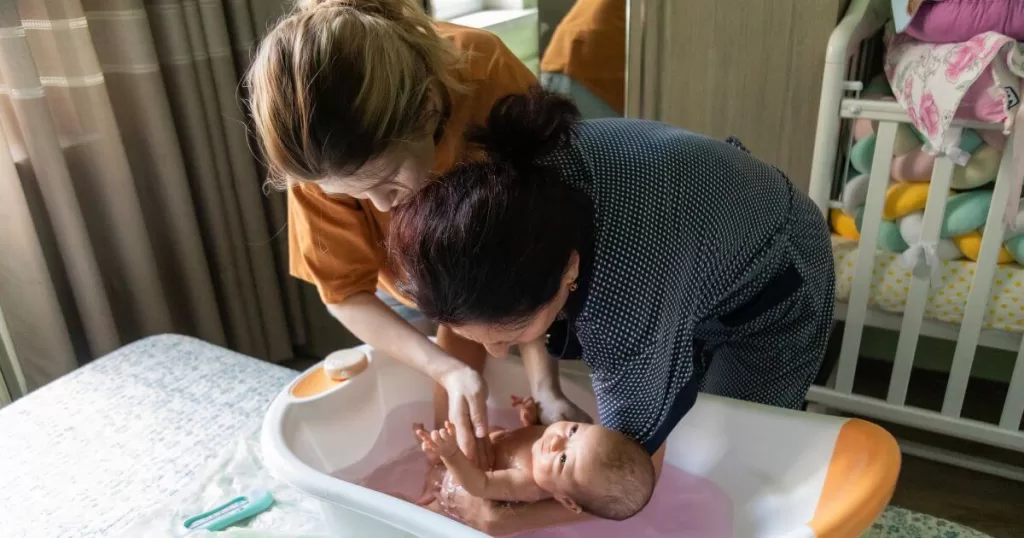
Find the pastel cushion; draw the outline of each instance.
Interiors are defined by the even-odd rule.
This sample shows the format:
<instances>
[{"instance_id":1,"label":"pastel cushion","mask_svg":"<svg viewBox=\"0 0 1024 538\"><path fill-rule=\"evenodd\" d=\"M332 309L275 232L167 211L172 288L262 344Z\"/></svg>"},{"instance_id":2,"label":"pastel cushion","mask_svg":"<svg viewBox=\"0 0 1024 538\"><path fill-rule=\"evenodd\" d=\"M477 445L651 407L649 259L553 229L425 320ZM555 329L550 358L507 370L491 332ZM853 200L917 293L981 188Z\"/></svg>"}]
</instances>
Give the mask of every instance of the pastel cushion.
<instances>
[{"instance_id":1,"label":"pastel cushion","mask_svg":"<svg viewBox=\"0 0 1024 538\"><path fill-rule=\"evenodd\" d=\"M966 133L971 133L978 144L972 144L971 155L967 163L963 166L954 166L954 173L950 183L952 187L958 189L968 189L980 187L994 180L998 171L1001 153L990 146L981 142L980 137L972 130L964 130L966 140ZM926 153L921 148L906 154L894 157L891 167L891 175L893 179L904 181L930 181L935 161L935 157ZM961 147L966 151L962 140Z\"/></svg>"},{"instance_id":2,"label":"pastel cushion","mask_svg":"<svg viewBox=\"0 0 1024 538\"><path fill-rule=\"evenodd\" d=\"M879 96L892 96L892 90L887 78L884 74L879 74L872 78L864 88L862 95L866 97Z\"/></svg>"},{"instance_id":3,"label":"pastel cushion","mask_svg":"<svg viewBox=\"0 0 1024 538\"><path fill-rule=\"evenodd\" d=\"M883 210L883 219L895 221L912 212L923 210L926 206L928 193L930 185L926 183L895 183L887 189Z\"/></svg>"},{"instance_id":4,"label":"pastel cushion","mask_svg":"<svg viewBox=\"0 0 1024 538\"><path fill-rule=\"evenodd\" d=\"M953 189L970 189L979 187L994 181L998 173L1002 153L991 146L982 145L972 154L964 167L955 166L951 184Z\"/></svg>"},{"instance_id":5,"label":"pastel cushion","mask_svg":"<svg viewBox=\"0 0 1024 538\"><path fill-rule=\"evenodd\" d=\"M1024 41L1024 4L1017 0L953 1L947 0L939 2L922 2L904 31L911 36L926 43L958 43L966 41L977 35L985 32L994 31L1019 41Z\"/></svg>"},{"instance_id":6,"label":"pastel cushion","mask_svg":"<svg viewBox=\"0 0 1024 538\"><path fill-rule=\"evenodd\" d=\"M893 157L890 173L893 179L904 181L930 181L935 159L935 157L926 153L921 148L903 155Z\"/></svg>"},{"instance_id":7,"label":"pastel cushion","mask_svg":"<svg viewBox=\"0 0 1024 538\"><path fill-rule=\"evenodd\" d=\"M842 211L849 216L854 216L858 208L865 205L870 178L869 174L863 174L852 177L848 180L841 193L840 200L843 205Z\"/></svg>"},{"instance_id":8,"label":"pastel cushion","mask_svg":"<svg viewBox=\"0 0 1024 538\"><path fill-rule=\"evenodd\" d=\"M897 127L894 145L894 156L904 155L910 152L918 149L922 147L922 143L916 133L916 130L909 124L901 124Z\"/></svg>"},{"instance_id":9,"label":"pastel cushion","mask_svg":"<svg viewBox=\"0 0 1024 538\"><path fill-rule=\"evenodd\" d=\"M877 248L887 251L897 253L905 251L908 246L900 234L899 226L896 222L889 220L882 220L880 224ZM862 229L863 215L863 208L857 212L855 219L856 228L859 232Z\"/></svg>"},{"instance_id":10,"label":"pastel cushion","mask_svg":"<svg viewBox=\"0 0 1024 538\"><path fill-rule=\"evenodd\" d=\"M967 234L953 238L954 242L967 258L973 261L978 261L983 235L978 231L974 231ZM1000 250L997 263L1002 264L1014 262L1014 258L1004 245Z\"/></svg>"},{"instance_id":11,"label":"pastel cushion","mask_svg":"<svg viewBox=\"0 0 1024 538\"><path fill-rule=\"evenodd\" d=\"M854 121L853 136L855 141L859 141L872 135L875 134L876 126L876 122L872 120L861 118Z\"/></svg>"},{"instance_id":12,"label":"pastel cushion","mask_svg":"<svg viewBox=\"0 0 1024 538\"><path fill-rule=\"evenodd\" d=\"M921 233L923 229L923 223L924 211L920 211L911 213L901 219L898 223L901 235L905 243L912 246L920 242ZM963 255L954 242L948 239L939 239L936 250L939 258L944 261L950 261L960 259Z\"/></svg>"},{"instance_id":13,"label":"pastel cushion","mask_svg":"<svg viewBox=\"0 0 1024 538\"><path fill-rule=\"evenodd\" d=\"M1019 264L1024 265L1024 235L1018 235L1009 239L1004 242L1004 249L1008 251Z\"/></svg>"},{"instance_id":14,"label":"pastel cushion","mask_svg":"<svg viewBox=\"0 0 1024 538\"><path fill-rule=\"evenodd\" d=\"M1004 236L1004 240L1024 236L1024 199L1021 203L1021 208L1018 212L1013 229L1007 230Z\"/></svg>"},{"instance_id":15,"label":"pastel cushion","mask_svg":"<svg viewBox=\"0 0 1024 538\"><path fill-rule=\"evenodd\" d=\"M943 221L940 236L946 238L963 236L984 226L993 194L990 190L981 190L962 193L951 196L947 202ZM917 183L907 185L925 185Z\"/></svg>"},{"instance_id":16,"label":"pastel cushion","mask_svg":"<svg viewBox=\"0 0 1024 538\"><path fill-rule=\"evenodd\" d=\"M876 135L872 134L854 143L850 151L850 162L854 169L861 173L869 173L875 149L876 141Z\"/></svg>"},{"instance_id":17,"label":"pastel cushion","mask_svg":"<svg viewBox=\"0 0 1024 538\"><path fill-rule=\"evenodd\" d=\"M854 217L846 214L842 211L838 209L830 209L830 221L832 229L836 234L842 237L855 240L859 239L859 234Z\"/></svg>"},{"instance_id":18,"label":"pastel cushion","mask_svg":"<svg viewBox=\"0 0 1024 538\"><path fill-rule=\"evenodd\" d=\"M969 154L971 154L979 148L984 141L976 130L968 128L962 130L959 146L961 150ZM922 145L927 142L927 138L919 131L914 128L913 132Z\"/></svg>"},{"instance_id":19,"label":"pastel cushion","mask_svg":"<svg viewBox=\"0 0 1024 538\"><path fill-rule=\"evenodd\" d=\"M878 124L869 120L856 120L854 127L854 138L857 142L850 150L851 165L860 172L865 173L869 171L872 163L876 141L875 134ZM893 149L894 156L901 156L920 148L922 144L912 127L908 124L898 124Z\"/></svg>"},{"instance_id":20,"label":"pastel cushion","mask_svg":"<svg viewBox=\"0 0 1024 538\"><path fill-rule=\"evenodd\" d=\"M1007 136L997 130L984 129L979 131L978 132L979 136L985 144L986 144L1001 152L1004 150Z\"/></svg>"}]
</instances>

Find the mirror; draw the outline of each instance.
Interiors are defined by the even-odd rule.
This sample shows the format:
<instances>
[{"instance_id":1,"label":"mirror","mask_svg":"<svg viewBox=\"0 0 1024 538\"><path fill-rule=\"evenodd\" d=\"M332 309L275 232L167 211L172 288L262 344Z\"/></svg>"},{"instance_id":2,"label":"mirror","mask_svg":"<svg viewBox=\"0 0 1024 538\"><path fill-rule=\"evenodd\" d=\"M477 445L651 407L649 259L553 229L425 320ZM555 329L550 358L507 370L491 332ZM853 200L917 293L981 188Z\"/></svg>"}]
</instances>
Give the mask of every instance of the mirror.
<instances>
[{"instance_id":1,"label":"mirror","mask_svg":"<svg viewBox=\"0 0 1024 538\"><path fill-rule=\"evenodd\" d=\"M437 20L459 25L483 29L496 34L519 59L536 74L545 88L570 96L578 106L584 119L622 116L624 108L626 60L626 24L627 0L417 0Z\"/></svg>"}]
</instances>

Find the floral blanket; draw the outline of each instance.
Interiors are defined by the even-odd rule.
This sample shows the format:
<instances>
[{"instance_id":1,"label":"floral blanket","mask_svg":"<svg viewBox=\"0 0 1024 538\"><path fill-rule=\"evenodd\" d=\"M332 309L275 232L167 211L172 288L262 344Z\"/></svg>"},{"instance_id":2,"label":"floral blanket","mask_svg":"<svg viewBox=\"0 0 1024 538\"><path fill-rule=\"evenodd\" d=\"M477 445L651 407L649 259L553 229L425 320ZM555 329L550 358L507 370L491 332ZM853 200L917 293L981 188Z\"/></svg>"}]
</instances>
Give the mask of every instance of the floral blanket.
<instances>
[{"instance_id":1,"label":"floral blanket","mask_svg":"<svg viewBox=\"0 0 1024 538\"><path fill-rule=\"evenodd\" d=\"M947 44L922 43L902 33L890 37L885 60L885 72L897 100L906 111L911 122L926 139L925 150L933 155L945 155L959 165L965 165L970 156L959 148L960 129L951 129L953 118L1003 124L1003 133L1009 135L1015 130L1024 131L1024 121L1017 121L1024 108L1020 106L1021 94L1021 80L1024 75L1024 52L1016 41L1009 37L993 32L985 32L963 43ZM1024 132L1014 137L1013 183L1007 206L1006 221L1009 226L1017 213L1024 174Z\"/></svg>"}]
</instances>

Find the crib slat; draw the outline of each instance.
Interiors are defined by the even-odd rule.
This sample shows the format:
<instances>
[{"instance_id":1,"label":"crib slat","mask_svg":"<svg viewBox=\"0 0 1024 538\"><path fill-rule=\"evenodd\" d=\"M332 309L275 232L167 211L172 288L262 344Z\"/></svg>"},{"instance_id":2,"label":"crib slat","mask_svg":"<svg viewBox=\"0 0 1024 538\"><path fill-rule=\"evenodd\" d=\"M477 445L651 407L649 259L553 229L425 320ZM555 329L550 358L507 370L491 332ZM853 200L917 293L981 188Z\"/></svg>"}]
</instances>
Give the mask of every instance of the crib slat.
<instances>
[{"instance_id":1,"label":"crib slat","mask_svg":"<svg viewBox=\"0 0 1024 538\"><path fill-rule=\"evenodd\" d=\"M897 122L886 121L879 123L867 197L863 217L860 243L854 269L854 281L852 286L836 377L836 390L845 393L852 393L854 379L860 346L867 314L868 303L885 193L888 187L893 150L897 128Z\"/></svg>"},{"instance_id":2,"label":"crib slat","mask_svg":"<svg viewBox=\"0 0 1024 538\"><path fill-rule=\"evenodd\" d=\"M997 262L1003 239L1003 220L1010 191L1013 153L1012 142L1008 142L1003 153L990 207L984 230L976 271L970 289L943 403L942 414L949 416L960 416L964 397L979 339L986 315L987 305L997 268Z\"/></svg>"},{"instance_id":3,"label":"crib slat","mask_svg":"<svg viewBox=\"0 0 1024 538\"><path fill-rule=\"evenodd\" d=\"M887 396L887 401L892 404L904 405L909 382L931 286L928 276L921 277L913 276L911 283L896 351L896 356ZM954 170L954 163L947 157L943 156L936 159L933 169L923 221L920 244L934 244L938 242L950 185Z\"/></svg>"},{"instance_id":4,"label":"crib slat","mask_svg":"<svg viewBox=\"0 0 1024 538\"><path fill-rule=\"evenodd\" d=\"M1024 416L1024 339L1022 339L1020 349L1017 355L1015 364L1009 387L1008 395L1005 401L999 425L1002 428L1015 431L1020 429L1020 425L1021 421Z\"/></svg>"}]
</instances>

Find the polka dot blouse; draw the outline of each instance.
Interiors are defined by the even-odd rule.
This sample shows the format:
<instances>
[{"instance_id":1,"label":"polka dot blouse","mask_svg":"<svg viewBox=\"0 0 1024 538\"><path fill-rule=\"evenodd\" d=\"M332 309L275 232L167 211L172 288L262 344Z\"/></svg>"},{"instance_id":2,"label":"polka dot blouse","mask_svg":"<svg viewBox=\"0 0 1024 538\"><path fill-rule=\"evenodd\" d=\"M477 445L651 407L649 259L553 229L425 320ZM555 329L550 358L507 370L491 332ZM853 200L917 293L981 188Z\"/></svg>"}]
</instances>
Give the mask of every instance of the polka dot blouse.
<instances>
[{"instance_id":1,"label":"polka dot blouse","mask_svg":"<svg viewBox=\"0 0 1024 538\"><path fill-rule=\"evenodd\" d=\"M789 337L812 354L823 348L832 314L832 268L827 229L819 212L778 170L750 156L740 146L693 134L658 122L610 119L582 123L572 147L551 157L563 180L588 193L594 208L591 252L584 253L580 285L566 312L592 376L602 424L633 436L653 452L692 405L702 378L715 374L719 393L790 407L801 401L821 359L751 353L731 367L714 369L701 361L723 350L743 354L742 349L729 350L728 341L754 341L769 334L784 345ZM777 372L790 372L793 382L767 383L766 393L760 395L759 380L780 376ZM791 318L805 320L777 336L772 328ZM809 293L808 278L816 270L828 278L816 278ZM765 299L766 289L774 288L776 297ZM798 362L813 362L805 368L791 365ZM759 301L765 305L756 312L750 311Z\"/></svg>"}]
</instances>

